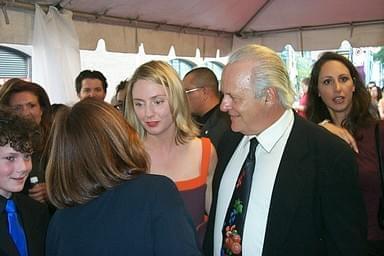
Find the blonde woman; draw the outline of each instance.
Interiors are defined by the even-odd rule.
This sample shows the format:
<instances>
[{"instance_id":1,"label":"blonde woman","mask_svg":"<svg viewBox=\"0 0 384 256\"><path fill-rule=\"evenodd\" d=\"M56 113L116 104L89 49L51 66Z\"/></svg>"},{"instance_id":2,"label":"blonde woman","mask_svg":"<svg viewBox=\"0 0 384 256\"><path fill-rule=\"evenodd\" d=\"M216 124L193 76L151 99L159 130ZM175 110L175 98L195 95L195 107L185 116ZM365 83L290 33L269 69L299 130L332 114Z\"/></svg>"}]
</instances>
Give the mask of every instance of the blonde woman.
<instances>
[{"instance_id":1,"label":"blonde woman","mask_svg":"<svg viewBox=\"0 0 384 256\"><path fill-rule=\"evenodd\" d=\"M164 175L172 179L176 184L192 217L201 239L204 233L205 214L210 208L210 190L207 184L211 178L217 161L215 150L208 138L198 138L199 131L192 120L186 96L181 82L175 70L167 63L160 61L151 61L140 66L133 75L128 86L125 115L129 122L134 126L141 136L146 150L149 154L151 162L150 173Z\"/></svg>"}]
</instances>

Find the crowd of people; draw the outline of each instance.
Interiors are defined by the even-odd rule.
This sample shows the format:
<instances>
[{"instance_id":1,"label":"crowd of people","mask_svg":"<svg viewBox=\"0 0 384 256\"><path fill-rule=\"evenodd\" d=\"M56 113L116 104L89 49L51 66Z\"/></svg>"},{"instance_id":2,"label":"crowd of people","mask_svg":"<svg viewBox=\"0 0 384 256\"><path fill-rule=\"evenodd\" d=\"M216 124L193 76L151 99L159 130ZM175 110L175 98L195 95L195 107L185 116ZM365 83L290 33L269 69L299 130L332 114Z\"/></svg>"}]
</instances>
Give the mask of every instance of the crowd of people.
<instances>
[{"instance_id":1,"label":"crowd of people","mask_svg":"<svg viewBox=\"0 0 384 256\"><path fill-rule=\"evenodd\" d=\"M180 79L176 71L165 61L150 61L139 66L131 77L117 86L116 94L111 103L104 102L108 85L106 77L100 71L84 70L77 76L74 87L80 100L73 105L51 104L48 95L41 85L15 78L8 80L0 89L0 243L0 255L58 256L63 255L197 255L216 256L253 255L258 256L313 255L384 256L384 226L383 177L384 123L381 119L381 90L375 85L365 86L353 64L343 56L332 52L323 53L314 64L310 76L302 81L302 92L299 104L294 104L295 95L284 63L275 51L260 45L247 45L231 53L220 81L210 69L203 67L193 69Z\"/></svg>"}]
</instances>

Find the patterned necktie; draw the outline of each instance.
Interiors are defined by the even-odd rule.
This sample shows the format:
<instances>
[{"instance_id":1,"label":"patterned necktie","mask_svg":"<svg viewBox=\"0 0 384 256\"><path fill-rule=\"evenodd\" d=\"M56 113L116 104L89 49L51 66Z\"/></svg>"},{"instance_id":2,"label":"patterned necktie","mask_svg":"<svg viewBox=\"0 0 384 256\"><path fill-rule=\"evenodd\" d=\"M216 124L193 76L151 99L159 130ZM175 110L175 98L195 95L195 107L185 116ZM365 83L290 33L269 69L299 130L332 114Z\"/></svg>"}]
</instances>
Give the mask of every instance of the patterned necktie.
<instances>
[{"instance_id":1,"label":"patterned necktie","mask_svg":"<svg viewBox=\"0 0 384 256\"><path fill-rule=\"evenodd\" d=\"M24 231L19 221L18 216L16 210L15 204L13 200L9 199L6 204L5 210L7 214L8 222L8 227L9 233L12 239L15 244L20 255L21 256L26 256L28 255L27 248L26 239Z\"/></svg>"},{"instance_id":2,"label":"patterned necktie","mask_svg":"<svg viewBox=\"0 0 384 256\"><path fill-rule=\"evenodd\" d=\"M223 241L221 252L221 256L234 255L242 255L242 243L243 229L247 210L248 204L252 181L252 178L255 166L255 152L258 142L256 138L252 138L250 141L250 148L247 156L242 166L241 170L237 179L230 203L228 207L222 231Z\"/></svg>"}]
</instances>

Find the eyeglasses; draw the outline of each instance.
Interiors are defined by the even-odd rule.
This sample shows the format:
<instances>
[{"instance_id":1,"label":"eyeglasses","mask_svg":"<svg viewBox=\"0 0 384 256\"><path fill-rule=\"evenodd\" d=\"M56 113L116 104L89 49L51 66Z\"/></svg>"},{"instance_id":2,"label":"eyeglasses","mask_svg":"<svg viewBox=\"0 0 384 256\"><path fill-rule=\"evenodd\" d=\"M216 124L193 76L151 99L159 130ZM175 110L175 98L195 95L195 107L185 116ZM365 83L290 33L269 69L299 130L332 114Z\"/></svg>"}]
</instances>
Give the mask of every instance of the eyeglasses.
<instances>
[{"instance_id":1,"label":"eyeglasses","mask_svg":"<svg viewBox=\"0 0 384 256\"><path fill-rule=\"evenodd\" d=\"M196 87L198 88L194 88L186 90L185 89L185 93L188 94L198 90L203 89L203 87Z\"/></svg>"},{"instance_id":2,"label":"eyeglasses","mask_svg":"<svg viewBox=\"0 0 384 256\"><path fill-rule=\"evenodd\" d=\"M122 103L116 103L118 104L114 105L114 108L117 109L117 110L122 112L124 108L124 104Z\"/></svg>"}]
</instances>

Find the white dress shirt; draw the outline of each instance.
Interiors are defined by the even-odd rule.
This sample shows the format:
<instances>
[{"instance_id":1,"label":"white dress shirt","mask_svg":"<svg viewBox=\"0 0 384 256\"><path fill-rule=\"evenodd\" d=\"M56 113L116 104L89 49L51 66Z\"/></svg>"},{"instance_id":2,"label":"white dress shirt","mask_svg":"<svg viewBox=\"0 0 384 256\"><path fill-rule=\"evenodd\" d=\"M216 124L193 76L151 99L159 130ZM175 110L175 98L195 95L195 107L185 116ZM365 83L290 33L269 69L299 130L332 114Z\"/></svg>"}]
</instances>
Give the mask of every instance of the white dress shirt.
<instances>
[{"instance_id":1,"label":"white dress shirt","mask_svg":"<svg viewBox=\"0 0 384 256\"><path fill-rule=\"evenodd\" d=\"M237 147L232 157L228 163L221 181L218 193L218 198L214 229L214 255L219 256L222 244L222 231L225 215L233 193L234 187L243 163L248 153L250 139L256 137L259 142L255 152L256 160L255 170L253 175L252 184L244 228L242 242L242 255L262 256L262 252L271 198L276 176L283 152L294 122L294 115L292 110L286 110L282 116L272 125L257 136L244 136Z\"/></svg>"}]
</instances>

